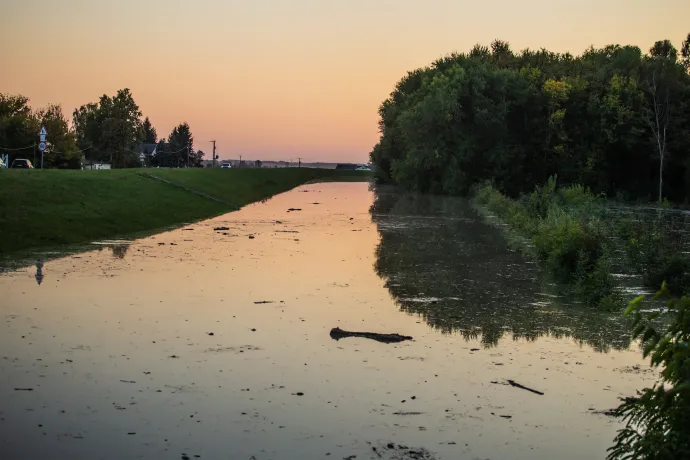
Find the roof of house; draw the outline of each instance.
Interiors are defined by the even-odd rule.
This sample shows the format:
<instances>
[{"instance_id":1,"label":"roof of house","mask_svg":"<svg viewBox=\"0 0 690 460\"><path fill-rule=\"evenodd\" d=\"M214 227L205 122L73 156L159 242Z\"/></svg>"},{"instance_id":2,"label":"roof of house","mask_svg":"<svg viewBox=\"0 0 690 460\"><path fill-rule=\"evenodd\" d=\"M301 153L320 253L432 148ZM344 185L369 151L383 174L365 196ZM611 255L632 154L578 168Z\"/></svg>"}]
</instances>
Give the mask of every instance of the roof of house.
<instances>
[{"instance_id":1,"label":"roof of house","mask_svg":"<svg viewBox=\"0 0 690 460\"><path fill-rule=\"evenodd\" d=\"M337 164L335 168L336 169L341 169L352 170L356 169L359 165L355 164Z\"/></svg>"},{"instance_id":2,"label":"roof of house","mask_svg":"<svg viewBox=\"0 0 690 460\"><path fill-rule=\"evenodd\" d=\"M156 143L143 143L145 144L141 144L139 151L140 154L151 154L155 152L157 145Z\"/></svg>"}]
</instances>

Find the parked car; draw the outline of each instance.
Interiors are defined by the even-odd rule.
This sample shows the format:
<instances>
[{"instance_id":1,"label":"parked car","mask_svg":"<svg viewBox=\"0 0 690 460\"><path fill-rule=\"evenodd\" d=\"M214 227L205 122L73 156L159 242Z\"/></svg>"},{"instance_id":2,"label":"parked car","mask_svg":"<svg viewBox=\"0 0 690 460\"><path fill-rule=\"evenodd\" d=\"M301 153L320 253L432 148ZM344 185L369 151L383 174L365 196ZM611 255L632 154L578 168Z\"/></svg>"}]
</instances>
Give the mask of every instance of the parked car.
<instances>
[{"instance_id":1,"label":"parked car","mask_svg":"<svg viewBox=\"0 0 690 460\"><path fill-rule=\"evenodd\" d=\"M228 163L222 163L221 166L221 168L231 168L231 165Z\"/></svg>"},{"instance_id":2,"label":"parked car","mask_svg":"<svg viewBox=\"0 0 690 460\"><path fill-rule=\"evenodd\" d=\"M358 167L355 169L358 171L371 171L371 168L367 166L362 165Z\"/></svg>"},{"instance_id":3,"label":"parked car","mask_svg":"<svg viewBox=\"0 0 690 460\"><path fill-rule=\"evenodd\" d=\"M19 168L32 169L34 168L30 160L26 159L14 159L11 165L11 168Z\"/></svg>"}]
</instances>

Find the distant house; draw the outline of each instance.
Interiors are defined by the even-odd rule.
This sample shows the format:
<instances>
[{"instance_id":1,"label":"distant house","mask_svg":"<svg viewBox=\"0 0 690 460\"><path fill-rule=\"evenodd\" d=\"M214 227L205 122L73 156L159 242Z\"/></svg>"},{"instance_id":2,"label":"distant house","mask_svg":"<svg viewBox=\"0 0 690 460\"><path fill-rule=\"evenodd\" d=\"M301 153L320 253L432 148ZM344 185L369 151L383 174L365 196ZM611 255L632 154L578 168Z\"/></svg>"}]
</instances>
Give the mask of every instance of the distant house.
<instances>
[{"instance_id":1,"label":"distant house","mask_svg":"<svg viewBox=\"0 0 690 460\"><path fill-rule=\"evenodd\" d=\"M356 170L359 166L360 165L354 164L337 164L335 168L335 169L340 170Z\"/></svg>"},{"instance_id":2,"label":"distant house","mask_svg":"<svg viewBox=\"0 0 690 460\"><path fill-rule=\"evenodd\" d=\"M154 143L142 143L139 149L139 159L142 163L142 165L146 164L150 164L151 158L156 155L156 151L158 144Z\"/></svg>"},{"instance_id":3,"label":"distant house","mask_svg":"<svg viewBox=\"0 0 690 460\"><path fill-rule=\"evenodd\" d=\"M140 157L141 155L150 156L155 156L158 144L154 143L145 143L140 146L139 151Z\"/></svg>"},{"instance_id":4,"label":"distant house","mask_svg":"<svg viewBox=\"0 0 690 460\"><path fill-rule=\"evenodd\" d=\"M98 161L83 159L82 161L83 169L96 170L107 170L111 169L111 164Z\"/></svg>"}]
</instances>

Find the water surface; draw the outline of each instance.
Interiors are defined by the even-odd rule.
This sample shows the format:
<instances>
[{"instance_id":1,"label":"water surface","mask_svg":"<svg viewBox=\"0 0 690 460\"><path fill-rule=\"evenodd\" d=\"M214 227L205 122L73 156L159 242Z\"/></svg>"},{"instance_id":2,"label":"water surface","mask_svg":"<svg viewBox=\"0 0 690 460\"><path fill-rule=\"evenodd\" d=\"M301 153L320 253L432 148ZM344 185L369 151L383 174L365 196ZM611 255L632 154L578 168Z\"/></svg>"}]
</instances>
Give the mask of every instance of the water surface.
<instances>
[{"instance_id":1,"label":"water surface","mask_svg":"<svg viewBox=\"0 0 690 460\"><path fill-rule=\"evenodd\" d=\"M566 304L540 276L535 265L507 249L497 231L483 222L462 199L401 195L384 188L376 193L366 183L310 184L227 215L140 240L101 242L94 250L0 275L0 458L116 459L131 458L273 459L368 458L504 459L603 458L619 424L595 412L616 406L617 400L654 380L618 315L603 315ZM413 341L385 344L363 338L330 339L332 327L355 331L398 333L415 337ZM539 395L505 384L509 379L544 393Z\"/></svg>"}]
</instances>

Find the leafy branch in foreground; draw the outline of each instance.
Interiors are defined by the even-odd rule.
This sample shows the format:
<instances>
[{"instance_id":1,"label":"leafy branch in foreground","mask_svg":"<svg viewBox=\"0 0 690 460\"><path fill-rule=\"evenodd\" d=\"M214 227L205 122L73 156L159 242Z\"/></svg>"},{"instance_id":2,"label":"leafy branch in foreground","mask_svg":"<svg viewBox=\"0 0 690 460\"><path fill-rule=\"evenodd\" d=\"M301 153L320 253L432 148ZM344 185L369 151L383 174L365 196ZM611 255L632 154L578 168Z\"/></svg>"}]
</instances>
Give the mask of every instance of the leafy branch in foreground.
<instances>
[{"instance_id":1,"label":"leafy branch in foreground","mask_svg":"<svg viewBox=\"0 0 690 460\"><path fill-rule=\"evenodd\" d=\"M650 357L652 366L662 368L661 380L652 387L639 391L637 397L625 398L614 412L615 416L622 418L627 425L617 433L614 446L609 449L608 460L636 459L659 460L690 459L690 301L689 297L671 298L665 282L653 301L667 299L665 314L671 318L660 332L652 322L661 315L661 311L644 311L642 306L648 306L643 295L630 303L625 315L634 314L633 337L641 339L644 357Z\"/></svg>"}]
</instances>

